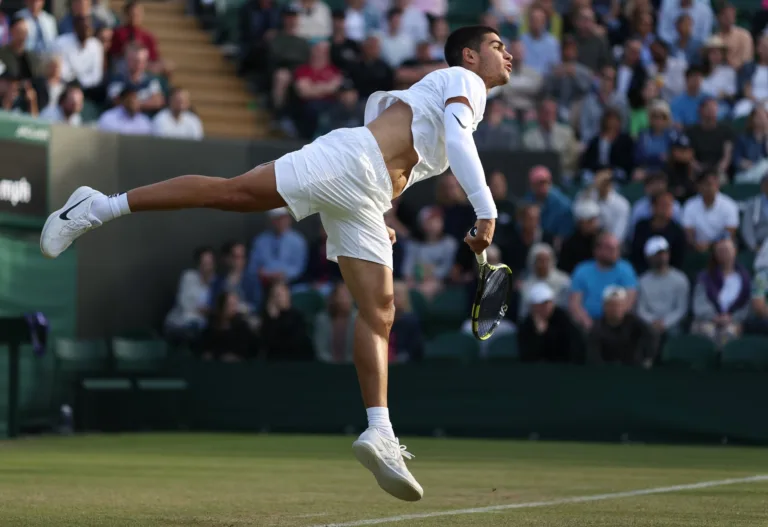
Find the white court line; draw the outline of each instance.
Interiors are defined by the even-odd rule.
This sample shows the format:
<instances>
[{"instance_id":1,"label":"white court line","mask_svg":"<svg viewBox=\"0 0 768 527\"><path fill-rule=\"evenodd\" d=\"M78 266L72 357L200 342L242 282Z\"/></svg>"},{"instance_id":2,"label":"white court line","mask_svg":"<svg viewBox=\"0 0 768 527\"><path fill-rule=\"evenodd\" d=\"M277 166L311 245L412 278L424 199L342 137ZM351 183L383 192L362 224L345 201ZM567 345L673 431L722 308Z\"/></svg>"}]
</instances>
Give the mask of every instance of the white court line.
<instances>
[{"instance_id":1,"label":"white court line","mask_svg":"<svg viewBox=\"0 0 768 527\"><path fill-rule=\"evenodd\" d=\"M768 481L768 474L742 478L708 481L698 483L636 490L630 491L557 499L545 501L509 504L475 508L451 510L427 513L411 514L382 518L353 521L344 523L322 524L311 527L354 527L399 522L410 520L448 516L476 514L516 509L543 507L589 502L675 492L736 484Z\"/></svg>"}]
</instances>

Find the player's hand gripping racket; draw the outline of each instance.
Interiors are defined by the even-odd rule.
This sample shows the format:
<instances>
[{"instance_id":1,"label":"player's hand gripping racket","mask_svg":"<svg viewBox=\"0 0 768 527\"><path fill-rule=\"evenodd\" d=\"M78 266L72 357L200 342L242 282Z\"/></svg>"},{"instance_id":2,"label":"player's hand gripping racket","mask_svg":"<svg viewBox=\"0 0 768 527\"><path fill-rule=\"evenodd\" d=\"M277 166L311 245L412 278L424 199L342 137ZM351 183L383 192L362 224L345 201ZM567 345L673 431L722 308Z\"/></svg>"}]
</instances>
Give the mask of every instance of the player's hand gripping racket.
<instances>
[{"instance_id":1,"label":"player's hand gripping racket","mask_svg":"<svg viewBox=\"0 0 768 527\"><path fill-rule=\"evenodd\" d=\"M487 340L499 325L506 314L508 307L507 301L512 282L512 270L505 264L494 265L488 264L486 250L476 256L479 269L478 286L473 304L471 317L473 334L480 340ZM478 229L474 226L469 232L470 237L475 237Z\"/></svg>"}]
</instances>

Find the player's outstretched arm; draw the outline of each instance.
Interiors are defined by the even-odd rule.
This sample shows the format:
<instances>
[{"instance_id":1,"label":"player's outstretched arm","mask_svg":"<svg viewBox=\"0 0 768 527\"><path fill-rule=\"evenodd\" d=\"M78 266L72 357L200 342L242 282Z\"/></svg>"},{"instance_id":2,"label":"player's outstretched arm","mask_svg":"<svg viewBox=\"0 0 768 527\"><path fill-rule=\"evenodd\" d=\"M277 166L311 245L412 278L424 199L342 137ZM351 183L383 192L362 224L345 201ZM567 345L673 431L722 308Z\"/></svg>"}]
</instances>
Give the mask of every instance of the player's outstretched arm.
<instances>
[{"instance_id":1,"label":"player's outstretched arm","mask_svg":"<svg viewBox=\"0 0 768 527\"><path fill-rule=\"evenodd\" d=\"M474 118L473 111L465 97L454 97L447 100L444 114L445 138L447 157L453 172L466 194L475 211L478 220L476 224L477 230L476 236L465 240L470 246L474 252L478 254L488 247L492 241L493 237L497 212L493 198L487 184L484 172L472 134L472 125Z\"/></svg>"}]
</instances>

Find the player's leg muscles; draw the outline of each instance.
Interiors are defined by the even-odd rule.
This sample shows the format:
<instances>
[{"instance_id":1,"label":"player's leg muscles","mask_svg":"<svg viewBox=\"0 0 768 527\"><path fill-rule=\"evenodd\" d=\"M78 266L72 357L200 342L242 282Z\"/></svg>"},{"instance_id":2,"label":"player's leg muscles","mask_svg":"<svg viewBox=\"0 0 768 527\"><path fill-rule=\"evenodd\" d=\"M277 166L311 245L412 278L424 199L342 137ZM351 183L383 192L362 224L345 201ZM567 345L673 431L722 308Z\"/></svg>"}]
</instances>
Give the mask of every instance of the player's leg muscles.
<instances>
[{"instance_id":1,"label":"player's leg muscles","mask_svg":"<svg viewBox=\"0 0 768 527\"><path fill-rule=\"evenodd\" d=\"M242 175L230 179L195 175L186 175L131 190L127 194L128 202L131 212L186 209L191 208L209 208L239 212L259 212L285 206L285 202L277 190L274 161L258 166Z\"/></svg>"},{"instance_id":2,"label":"player's leg muscles","mask_svg":"<svg viewBox=\"0 0 768 527\"><path fill-rule=\"evenodd\" d=\"M388 343L390 330L394 320L394 296L392 271L385 265L349 257L339 256L338 261L343 278L357 304L358 312L354 334L354 359L363 399L366 408L387 406L388 359Z\"/></svg>"}]
</instances>

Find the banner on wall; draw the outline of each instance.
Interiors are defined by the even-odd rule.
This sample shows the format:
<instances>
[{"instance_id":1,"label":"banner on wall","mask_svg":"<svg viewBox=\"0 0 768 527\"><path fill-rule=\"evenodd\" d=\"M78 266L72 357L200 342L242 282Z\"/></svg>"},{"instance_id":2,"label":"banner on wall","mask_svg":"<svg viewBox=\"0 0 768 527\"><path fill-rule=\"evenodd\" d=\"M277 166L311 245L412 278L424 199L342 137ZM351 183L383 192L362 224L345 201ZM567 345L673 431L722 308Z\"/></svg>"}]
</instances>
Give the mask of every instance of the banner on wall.
<instances>
[{"instance_id":1,"label":"banner on wall","mask_svg":"<svg viewBox=\"0 0 768 527\"><path fill-rule=\"evenodd\" d=\"M0 111L0 159L2 159L2 170L0 170L0 226L23 227L37 228L42 226L48 214L48 196L49 192L48 173L48 148L51 132L48 125L29 118Z\"/></svg>"}]
</instances>

